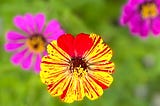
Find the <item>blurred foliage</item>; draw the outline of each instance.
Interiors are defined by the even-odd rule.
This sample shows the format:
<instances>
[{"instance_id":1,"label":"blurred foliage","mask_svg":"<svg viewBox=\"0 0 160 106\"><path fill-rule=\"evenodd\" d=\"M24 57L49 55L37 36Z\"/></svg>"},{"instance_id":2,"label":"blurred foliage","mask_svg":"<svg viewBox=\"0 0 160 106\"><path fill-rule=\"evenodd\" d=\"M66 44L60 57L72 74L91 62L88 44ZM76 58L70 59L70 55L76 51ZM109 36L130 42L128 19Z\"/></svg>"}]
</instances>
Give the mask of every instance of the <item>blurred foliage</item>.
<instances>
[{"instance_id":1,"label":"blurred foliage","mask_svg":"<svg viewBox=\"0 0 160 106\"><path fill-rule=\"evenodd\" d=\"M127 27L123 27L119 26L118 21L119 17L121 13L121 7L127 1L123 0L81 0L77 1L73 0L1 0L0 3L0 70L0 106L85 106L151 106L160 106L160 105L153 105L154 97L157 93L160 93L160 85L158 84L160 81L160 38L158 37L154 38L151 34L148 39L140 39L140 37L131 35ZM47 22L51 19L56 19L60 21L63 27L67 33L71 33L75 35L82 32L87 33L95 33L101 35L105 42L112 48L114 53L113 56L112 61L114 61L116 66L116 70L113 76L114 78L114 82L108 90L105 90L103 96L98 99L94 101L91 101L86 98L80 102L75 102L71 104L66 104L61 102L58 98L54 98L50 96L46 89L46 86L41 83L39 76L32 71L23 71L19 66L15 66L11 64L10 59L11 53L4 52L3 43L4 45L6 31L12 29L16 29L13 23L13 16L20 14L22 15L29 12L34 14L40 12L46 13Z\"/></svg>"}]
</instances>

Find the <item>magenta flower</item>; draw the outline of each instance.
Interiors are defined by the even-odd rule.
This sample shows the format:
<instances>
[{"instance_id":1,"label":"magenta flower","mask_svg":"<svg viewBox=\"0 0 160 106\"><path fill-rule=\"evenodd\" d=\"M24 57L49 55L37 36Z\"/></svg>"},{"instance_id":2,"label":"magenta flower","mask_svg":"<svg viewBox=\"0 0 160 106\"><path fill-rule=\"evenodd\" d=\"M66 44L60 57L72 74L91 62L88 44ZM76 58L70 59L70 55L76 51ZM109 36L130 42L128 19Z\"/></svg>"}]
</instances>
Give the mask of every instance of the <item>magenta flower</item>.
<instances>
[{"instance_id":1,"label":"magenta flower","mask_svg":"<svg viewBox=\"0 0 160 106\"><path fill-rule=\"evenodd\" d=\"M159 34L160 32L160 0L130 0L124 5L122 15L120 19L121 26L122 25L128 25L132 34L140 34L140 36L144 38L147 37L150 32L152 32L155 36Z\"/></svg>"},{"instance_id":2,"label":"magenta flower","mask_svg":"<svg viewBox=\"0 0 160 106\"><path fill-rule=\"evenodd\" d=\"M55 20L51 20L45 27L45 15L41 13L37 14L34 17L33 15L28 13L23 16L16 16L14 19L14 23L16 27L20 29L19 31L8 31L6 35L6 39L5 50L9 52L13 52L14 54L11 58L12 63L16 65L20 64L23 69L28 70L32 68L38 73L40 70L40 66L41 58L45 53L46 55L46 45L51 41L57 39L60 35L64 34L64 32L61 28L59 22Z\"/></svg>"}]
</instances>

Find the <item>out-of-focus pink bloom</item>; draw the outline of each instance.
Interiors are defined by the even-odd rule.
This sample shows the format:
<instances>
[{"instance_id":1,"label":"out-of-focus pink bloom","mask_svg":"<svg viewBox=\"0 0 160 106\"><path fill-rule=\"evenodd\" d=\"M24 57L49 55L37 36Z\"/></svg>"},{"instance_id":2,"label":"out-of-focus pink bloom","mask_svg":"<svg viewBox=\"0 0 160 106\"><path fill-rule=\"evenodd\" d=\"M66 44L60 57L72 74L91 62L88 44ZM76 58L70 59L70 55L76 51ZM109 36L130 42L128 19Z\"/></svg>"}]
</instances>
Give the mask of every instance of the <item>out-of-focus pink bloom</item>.
<instances>
[{"instance_id":1,"label":"out-of-focus pink bloom","mask_svg":"<svg viewBox=\"0 0 160 106\"><path fill-rule=\"evenodd\" d=\"M45 15L41 13L39 13L34 16L32 14L28 13L23 16L17 15L19 16L14 17L14 22L15 26L20 30L14 31L9 31L6 33L6 37L5 50L9 52L13 52L14 54L11 58L12 63L18 65L19 63L24 70L28 70L32 68L36 71L35 72L39 73L40 69L41 56L42 57L45 53L46 55L46 46L50 41L55 40L61 35L65 33L64 32L61 28L60 23L56 20L51 20L46 26L45 23Z\"/></svg>"},{"instance_id":2,"label":"out-of-focus pink bloom","mask_svg":"<svg viewBox=\"0 0 160 106\"><path fill-rule=\"evenodd\" d=\"M138 34L143 38L147 37L150 32L152 32L155 36L159 34L160 32L160 0L130 0L123 6L122 13L120 20L121 25L128 25L130 29L130 30L133 35Z\"/></svg>"}]
</instances>

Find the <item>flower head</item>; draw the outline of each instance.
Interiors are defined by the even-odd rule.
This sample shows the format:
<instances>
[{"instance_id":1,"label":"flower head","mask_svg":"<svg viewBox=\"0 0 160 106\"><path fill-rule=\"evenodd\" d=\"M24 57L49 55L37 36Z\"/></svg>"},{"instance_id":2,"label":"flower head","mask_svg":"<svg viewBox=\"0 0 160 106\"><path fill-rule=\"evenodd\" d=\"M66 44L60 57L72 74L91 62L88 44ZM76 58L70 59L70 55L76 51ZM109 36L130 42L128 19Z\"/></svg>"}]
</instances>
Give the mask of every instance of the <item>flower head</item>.
<instances>
[{"instance_id":1,"label":"flower head","mask_svg":"<svg viewBox=\"0 0 160 106\"><path fill-rule=\"evenodd\" d=\"M141 34L139 35L143 38L147 37L150 31L155 35L159 34L160 32L160 0L130 0L124 5L122 15L120 21L121 25L125 25L127 24L129 26L130 30L133 34Z\"/></svg>"},{"instance_id":2,"label":"flower head","mask_svg":"<svg viewBox=\"0 0 160 106\"><path fill-rule=\"evenodd\" d=\"M112 51L107 45L103 43L103 41L101 37L95 34L87 34L81 33L74 37L70 34L65 34L61 36L56 40L52 41L47 47L48 53L48 55L42 58L40 75L42 82L48 86L48 92L53 96L60 96L60 99L65 102L70 103L74 101L78 101L82 100L85 96L89 98L90 100L94 100L96 99L103 94L103 89L107 89L110 85L112 83L113 79L111 75L114 71L114 64L113 62L109 62L112 56Z\"/></svg>"},{"instance_id":3,"label":"flower head","mask_svg":"<svg viewBox=\"0 0 160 106\"><path fill-rule=\"evenodd\" d=\"M45 15L41 13L37 14L34 17L33 15L28 13L23 16L18 16L14 17L14 22L15 26L20 30L14 31L8 31L6 35L6 42L5 47L6 51L10 52L14 52L14 54L11 58L11 60L15 65L19 64L21 65L23 69L27 70L31 68L32 67L34 67L35 72L39 72L40 70L40 64L41 58L46 52L45 48L48 43L49 42L56 39L61 35L65 33L64 32L60 27L60 25L58 21L54 20L51 20L45 27Z\"/></svg>"}]
</instances>

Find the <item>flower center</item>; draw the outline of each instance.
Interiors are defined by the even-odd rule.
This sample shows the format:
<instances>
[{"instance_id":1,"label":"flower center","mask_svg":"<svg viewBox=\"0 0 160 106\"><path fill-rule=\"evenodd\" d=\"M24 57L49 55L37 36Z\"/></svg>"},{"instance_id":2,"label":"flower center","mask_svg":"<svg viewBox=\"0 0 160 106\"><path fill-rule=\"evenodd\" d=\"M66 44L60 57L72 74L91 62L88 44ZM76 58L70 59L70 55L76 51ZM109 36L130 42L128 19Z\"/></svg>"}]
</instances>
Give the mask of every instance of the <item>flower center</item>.
<instances>
[{"instance_id":1,"label":"flower center","mask_svg":"<svg viewBox=\"0 0 160 106\"><path fill-rule=\"evenodd\" d=\"M37 34L35 35L34 35L27 39L26 43L30 50L33 52L39 53L44 51L46 42L45 38L41 35Z\"/></svg>"},{"instance_id":2,"label":"flower center","mask_svg":"<svg viewBox=\"0 0 160 106\"><path fill-rule=\"evenodd\" d=\"M89 72L87 71L87 67L88 67L85 61L84 60L84 59L77 57L73 58L72 58L70 62L70 66L71 74L72 72L74 76L78 78L83 76L87 74L85 73Z\"/></svg>"},{"instance_id":3,"label":"flower center","mask_svg":"<svg viewBox=\"0 0 160 106\"><path fill-rule=\"evenodd\" d=\"M146 19L147 18L153 18L157 16L158 14L158 10L157 5L153 2L147 2L145 3L140 6L141 10L141 13L142 17Z\"/></svg>"}]
</instances>

